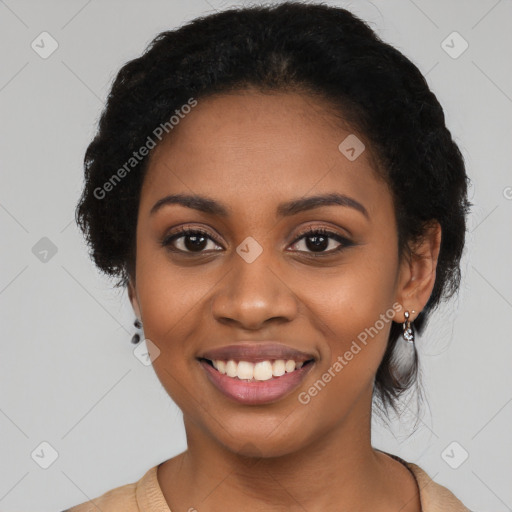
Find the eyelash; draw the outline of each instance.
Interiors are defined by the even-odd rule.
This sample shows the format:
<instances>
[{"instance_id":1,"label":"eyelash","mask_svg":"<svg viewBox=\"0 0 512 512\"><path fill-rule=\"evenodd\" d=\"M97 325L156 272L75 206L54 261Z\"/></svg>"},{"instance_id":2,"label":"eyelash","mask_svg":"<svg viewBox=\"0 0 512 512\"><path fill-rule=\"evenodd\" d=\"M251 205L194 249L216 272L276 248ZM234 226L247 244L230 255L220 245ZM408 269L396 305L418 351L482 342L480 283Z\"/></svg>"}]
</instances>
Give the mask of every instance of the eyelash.
<instances>
[{"instance_id":1,"label":"eyelash","mask_svg":"<svg viewBox=\"0 0 512 512\"><path fill-rule=\"evenodd\" d=\"M300 253L305 253L313 257L319 257L331 255L339 252L346 248L354 245L353 242L335 232L329 230L324 228L319 228L311 227L299 232L292 244L293 246L302 239L310 236L319 235L326 236L333 239L342 245L329 251L317 253L309 251L297 251ZM178 231L164 238L161 243L162 246L173 252L190 255L202 255L204 251L195 252L193 251L185 251L171 247L172 242L180 238L192 235L201 235L207 237L220 246L219 242L206 231L200 228L180 228Z\"/></svg>"}]
</instances>

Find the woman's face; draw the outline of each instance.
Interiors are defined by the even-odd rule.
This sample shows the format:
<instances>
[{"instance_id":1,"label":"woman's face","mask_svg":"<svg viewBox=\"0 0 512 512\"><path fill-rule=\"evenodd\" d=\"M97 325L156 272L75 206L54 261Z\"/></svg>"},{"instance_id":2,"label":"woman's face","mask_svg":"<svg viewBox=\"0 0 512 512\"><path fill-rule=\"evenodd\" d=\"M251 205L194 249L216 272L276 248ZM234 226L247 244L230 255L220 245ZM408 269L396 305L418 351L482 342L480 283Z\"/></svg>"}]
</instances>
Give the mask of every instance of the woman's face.
<instances>
[{"instance_id":1,"label":"woman's face","mask_svg":"<svg viewBox=\"0 0 512 512\"><path fill-rule=\"evenodd\" d=\"M421 308L422 304L409 304L405 295L409 267L399 265L396 224L391 192L371 167L368 149L363 150L363 136L338 127L325 106L304 95L285 93L268 95L247 91L200 100L152 153L141 193L137 230L136 279L132 301L141 316L155 370L164 388L183 411L186 428L235 451L277 455L294 452L341 428L359 428L368 421L374 377L385 350L393 313L395 321L403 321L405 309ZM260 380L250 381L225 375L201 357L233 362L228 369L248 379L257 363ZM295 371L293 362L283 376L268 376L284 371L280 359L307 363ZM313 197L338 194L338 201L307 201ZM163 198L177 195L197 197L180 203ZM179 232L184 228L203 231L186 235ZM314 233L301 235L308 228Z\"/></svg>"}]
</instances>

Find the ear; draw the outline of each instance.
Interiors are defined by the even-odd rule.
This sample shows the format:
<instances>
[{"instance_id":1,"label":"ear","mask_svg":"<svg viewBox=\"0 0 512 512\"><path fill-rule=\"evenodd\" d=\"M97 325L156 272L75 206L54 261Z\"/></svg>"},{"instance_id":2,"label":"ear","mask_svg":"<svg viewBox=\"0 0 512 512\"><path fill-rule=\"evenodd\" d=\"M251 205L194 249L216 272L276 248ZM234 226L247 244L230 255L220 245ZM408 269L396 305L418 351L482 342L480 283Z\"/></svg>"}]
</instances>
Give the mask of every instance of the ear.
<instances>
[{"instance_id":1,"label":"ear","mask_svg":"<svg viewBox=\"0 0 512 512\"><path fill-rule=\"evenodd\" d=\"M411 312L410 319L412 322L423 309L428 301L432 292L435 283L437 263L440 249L442 232L440 224L436 221L432 221L427 225L425 234L421 240L410 247L410 254L404 255L399 274L397 293L397 301L403 306L403 311L402 315L407 311ZM405 321L405 314L403 319L397 319L397 321ZM414 315L411 311L415 311Z\"/></svg>"},{"instance_id":2,"label":"ear","mask_svg":"<svg viewBox=\"0 0 512 512\"><path fill-rule=\"evenodd\" d=\"M132 280L131 278L128 283L128 294L131 304L136 316L140 321L141 319L141 315L140 308L135 285Z\"/></svg>"}]
</instances>

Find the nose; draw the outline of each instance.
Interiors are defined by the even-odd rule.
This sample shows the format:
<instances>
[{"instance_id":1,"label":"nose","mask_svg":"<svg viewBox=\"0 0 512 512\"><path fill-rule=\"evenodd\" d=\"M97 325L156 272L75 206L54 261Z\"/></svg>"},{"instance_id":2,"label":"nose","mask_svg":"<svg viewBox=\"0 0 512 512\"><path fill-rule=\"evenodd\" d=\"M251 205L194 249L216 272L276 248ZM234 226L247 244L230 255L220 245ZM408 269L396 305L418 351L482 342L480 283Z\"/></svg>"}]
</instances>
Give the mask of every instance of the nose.
<instances>
[{"instance_id":1,"label":"nose","mask_svg":"<svg viewBox=\"0 0 512 512\"><path fill-rule=\"evenodd\" d=\"M284 323L292 321L297 315L298 307L298 300L293 290L292 283L288 283L272 266L269 258L264 257L266 250L254 261L249 263L236 254L232 255L234 260L230 271L221 282L216 294L212 298L211 308L213 316L218 322L237 326L247 330L257 330L267 326L271 320Z\"/></svg>"}]
</instances>

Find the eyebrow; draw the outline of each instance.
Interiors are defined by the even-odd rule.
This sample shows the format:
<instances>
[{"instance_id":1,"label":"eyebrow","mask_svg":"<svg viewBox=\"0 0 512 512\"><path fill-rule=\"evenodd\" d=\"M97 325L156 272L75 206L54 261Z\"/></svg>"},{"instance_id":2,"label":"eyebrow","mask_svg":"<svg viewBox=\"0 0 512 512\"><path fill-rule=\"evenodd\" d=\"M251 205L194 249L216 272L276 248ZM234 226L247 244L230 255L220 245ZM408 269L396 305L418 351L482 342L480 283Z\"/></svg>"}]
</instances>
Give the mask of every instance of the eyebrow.
<instances>
[{"instance_id":1,"label":"eyebrow","mask_svg":"<svg viewBox=\"0 0 512 512\"><path fill-rule=\"evenodd\" d=\"M280 204L277 209L277 215L281 217L288 217L304 211L326 206L338 205L351 208L357 210L369 219L369 215L365 207L360 203L354 199L343 194L335 193L330 194L311 196L301 198L288 201ZM153 215L165 205L176 204L212 215L216 215L222 217L228 217L231 211L230 208L210 198L194 194L172 194L158 200L150 210L150 215Z\"/></svg>"}]
</instances>

